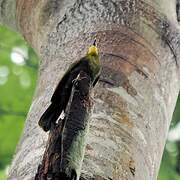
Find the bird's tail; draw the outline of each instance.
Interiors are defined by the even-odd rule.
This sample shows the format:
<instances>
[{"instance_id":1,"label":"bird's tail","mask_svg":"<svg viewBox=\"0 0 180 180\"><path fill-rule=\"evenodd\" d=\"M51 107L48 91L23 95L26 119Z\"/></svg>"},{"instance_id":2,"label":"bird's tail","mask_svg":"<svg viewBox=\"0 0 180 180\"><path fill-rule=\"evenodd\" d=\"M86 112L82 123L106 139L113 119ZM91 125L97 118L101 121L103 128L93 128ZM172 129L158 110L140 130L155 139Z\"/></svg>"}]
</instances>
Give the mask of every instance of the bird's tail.
<instances>
[{"instance_id":1,"label":"bird's tail","mask_svg":"<svg viewBox=\"0 0 180 180\"><path fill-rule=\"evenodd\" d=\"M52 103L43 114L40 119L38 123L41 128L45 131L47 131L45 132L49 131L53 123L55 124L56 120L57 120L61 113L61 110L56 106Z\"/></svg>"}]
</instances>

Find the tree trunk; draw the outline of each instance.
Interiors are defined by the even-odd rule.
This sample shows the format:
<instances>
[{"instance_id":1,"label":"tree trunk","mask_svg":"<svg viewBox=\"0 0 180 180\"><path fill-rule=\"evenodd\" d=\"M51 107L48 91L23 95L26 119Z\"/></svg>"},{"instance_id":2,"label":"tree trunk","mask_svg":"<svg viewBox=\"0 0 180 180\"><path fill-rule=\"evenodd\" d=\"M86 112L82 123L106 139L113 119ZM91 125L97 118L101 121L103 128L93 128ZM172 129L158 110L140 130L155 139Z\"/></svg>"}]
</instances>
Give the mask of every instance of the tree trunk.
<instances>
[{"instance_id":1,"label":"tree trunk","mask_svg":"<svg viewBox=\"0 0 180 180\"><path fill-rule=\"evenodd\" d=\"M100 179L129 180L133 179L142 180L156 180L168 130L174 109L178 94L180 85L180 29L177 19L177 15L179 10L175 0L120 0L41 0L37 1L33 0L16 0L16 6L14 1L0 0L1 15L0 20L5 24L10 26L19 31L34 48L41 60L40 62L39 77L35 94L25 125L23 133L12 162L9 174L9 179L33 179L36 173L38 165L41 161L48 135L39 128L37 123L40 117L49 104L52 95L55 87L65 71L72 62L79 59L86 54L87 47L92 43L95 37L97 38L103 70L99 84L96 88L95 93L95 108L91 119L90 130L81 175L82 179Z\"/></svg>"}]
</instances>

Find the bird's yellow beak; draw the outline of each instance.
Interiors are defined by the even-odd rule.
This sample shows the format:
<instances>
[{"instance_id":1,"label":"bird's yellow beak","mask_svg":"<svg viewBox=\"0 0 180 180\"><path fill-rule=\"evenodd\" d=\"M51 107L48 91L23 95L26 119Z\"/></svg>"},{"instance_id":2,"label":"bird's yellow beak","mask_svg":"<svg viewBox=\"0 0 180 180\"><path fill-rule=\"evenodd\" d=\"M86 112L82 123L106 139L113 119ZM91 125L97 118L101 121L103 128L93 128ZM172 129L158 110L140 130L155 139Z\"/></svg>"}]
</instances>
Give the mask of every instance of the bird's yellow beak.
<instances>
[{"instance_id":1,"label":"bird's yellow beak","mask_svg":"<svg viewBox=\"0 0 180 180\"><path fill-rule=\"evenodd\" d=\"M95 45L91 45L88 50L88 53L86 54L91 55L96 55L97 57L98 53L98 50L96 46Z\"/></svg>"}]
</instances>

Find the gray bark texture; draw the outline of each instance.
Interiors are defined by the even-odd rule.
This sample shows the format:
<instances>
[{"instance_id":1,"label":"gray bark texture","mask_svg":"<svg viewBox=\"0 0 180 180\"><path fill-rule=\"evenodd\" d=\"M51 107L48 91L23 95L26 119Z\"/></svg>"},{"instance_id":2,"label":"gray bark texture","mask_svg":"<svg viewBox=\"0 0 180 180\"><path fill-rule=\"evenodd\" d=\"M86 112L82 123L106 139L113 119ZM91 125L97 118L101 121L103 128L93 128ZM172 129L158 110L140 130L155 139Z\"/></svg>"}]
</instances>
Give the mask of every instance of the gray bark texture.
<instances>
[{"instance_id":1,"label":"gray bark texture","mask_svg":"<svg viewBox=\"0 0 180 180\"><path fill-rule=\"evenodd\" d=\"M34 178L39 164L41 162L47 140L47 134L42 131L38 126L38 120L50 103L50 99L56 86L67 68L74 61L79 59L86 54L87 48L93 41L96 36L101 57L102 67L103 69L101 79L95 90L95 107L91 120L84 160L81 173L81 179L145 180L155 180L157 177L165 142L180 87L180 28L177 16L179 9L175 0L15 0L17 1L0 0L1 22L14 28L22 34L35 50L41 59L37 86L30 110L27 117L22 135L12 162L8 178L11 180L29 180Z\"/></svg>"}]
</instances>

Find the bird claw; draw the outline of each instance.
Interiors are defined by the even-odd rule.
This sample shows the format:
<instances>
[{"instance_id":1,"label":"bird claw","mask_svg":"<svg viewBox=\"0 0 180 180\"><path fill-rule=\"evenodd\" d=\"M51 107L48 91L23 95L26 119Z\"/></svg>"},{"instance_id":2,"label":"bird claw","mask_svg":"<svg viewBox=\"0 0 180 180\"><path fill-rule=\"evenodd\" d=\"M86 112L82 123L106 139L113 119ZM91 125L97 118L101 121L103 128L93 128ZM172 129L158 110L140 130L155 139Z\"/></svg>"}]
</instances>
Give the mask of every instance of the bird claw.
<instances>
[{"instance_id":1,"label":"bird claw","mask_svg":"<svg viewBox=\"0 0 180 180\"><path fill-rule=\"evenodd\" d=\"M84 77L81 76L80 78L80 72L76 78L72 80L72 83L74 84L77 83L75 82L88 78L84 76Z\"/></svg>"}]
</instances>

